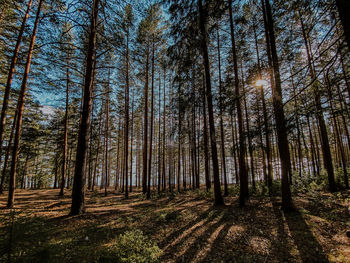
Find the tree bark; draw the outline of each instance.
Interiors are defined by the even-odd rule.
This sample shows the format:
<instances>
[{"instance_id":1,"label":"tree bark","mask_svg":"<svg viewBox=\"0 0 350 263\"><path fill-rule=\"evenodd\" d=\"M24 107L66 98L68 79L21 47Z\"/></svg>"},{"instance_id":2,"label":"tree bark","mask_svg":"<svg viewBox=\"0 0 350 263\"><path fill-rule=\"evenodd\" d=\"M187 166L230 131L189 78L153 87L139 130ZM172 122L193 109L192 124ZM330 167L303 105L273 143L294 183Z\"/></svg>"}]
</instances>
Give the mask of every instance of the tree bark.
<instances>
[{"instance_id":1,"label":"tree bark","mask_svg":"<svg viewBox=\"0 0 350 263\"><path fill-rule=\"evenodd\" d=\"M70 215L76 215L85 212L85 204L84 200L85 194L85 179L87 152L89 138L90 124L92 101L93 71L95 60L95 55L97 32L98 9L100 0L93 0L93 4L89 37L88 49L86 61L86 68L84 86L83 100L82 111L79 128L74 176L72 196L72 202Z\"/></svg>"},{"instance_id":2,"label":"tree bark","mask_svg":"<svg viewBox=\"0 0 350 263\"><path fill-rule=\"evenodd\" d=\"M15 73L15 69L17 62L18 57L21 43L27 20L28 20L31 7L32 3L32 0L29 0L25 14L18 34L14 51L12 56L8 75L6 85L4 92L3 103L0 118L0 163L1 165L2 152L2 148L4 131L6 124L7 112L9 99L11 88L13 78ZM0 181L2 181L0 189L0 193L2 193L3 189L3 179Z\"/></svg>"},{"instance_id":3,"label":"tree bark","mask_svg":"<svg viewBox=\"0 0 350 263\"><path fill-rule=\"evenodd\" d=\"M27 83L29 75L32 57L36 36L38 26L40 18L40 14L43 1L44 0L40 0L38 6L36 14L32 36L29 48L27 59L20 92L16 110L17 112L16 127L14 141L14 146L12 155L10 176L9 183L9 192L8 197L7 208L12 208L14 203L15 192L16 184L16 173L18 156L19 152L21 132L22 123L24 107L25 98L27 89Z\"/></svg>"},{"instance_id":4,"label":"tree bark","mask_svg":"<svg viewBox=\"0 0 350 263\"><path fill-rule=\"evenodd\" d=\"M263 11L266 15L265 29L268 33L269 39L273 70L274 80L274 85L272 85L272 92L273 106L276 125L277 139L278 143L279 155L281 163L282 195L282 209L287 210L294 210L291 194L290 187L290 155L288 143L287 131L283 105L281 82L279 68L279 64L275 39L274 24L269 0L262 0L263 7Z\"/></svg>"},{"instance_id":5,"label":"tree bark","mask_svg":"<svg viewBox=\"0 0 350 263\"><path fill-rule=\"evenodd\" d=\"M240 188L240 195L239 200L240 206L245 206L245 199L248 198L249 193L248 190L248 177L246 163L245 159L246 151L243 122L243 118L241 106L241 101L240 88L237 57L235 40L233 20L232 13L232 0L229 0L229 7L230 27L231 39L233 58L234 69L235 81L235 91L237 116L238 120L239 142L240 149L239 150L239 166Z\"/></svg>"},{"instance_id":6,"label":"tree bark","mask_svg":"<svg viewBox=\"0 0 350 263\"><path fill-rule=\"evenodd\" d=\"M208 57L207 37L206 27L207 13L206 15L207 10L202 6L202 0L198 0L200 20L201 46L204 64L206 81L206 91L208 108L209 122L209 127L210 139L212 158L213 168L214 190L214 205L224 205L224 202L221 191L220 183L219 166L218 161L216 139L215 128L213 108L211 84L210 68L209 55Z\"/></svg>"}]
</instances>

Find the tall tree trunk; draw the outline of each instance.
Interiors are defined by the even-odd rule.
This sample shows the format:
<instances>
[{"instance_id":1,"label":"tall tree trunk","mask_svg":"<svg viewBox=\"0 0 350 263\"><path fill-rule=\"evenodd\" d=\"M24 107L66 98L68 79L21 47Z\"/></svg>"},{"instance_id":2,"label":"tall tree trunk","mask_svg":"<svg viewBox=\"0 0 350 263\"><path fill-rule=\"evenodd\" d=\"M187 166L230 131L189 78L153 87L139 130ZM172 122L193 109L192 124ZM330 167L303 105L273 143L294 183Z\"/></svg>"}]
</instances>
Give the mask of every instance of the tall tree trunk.
<instances>
[{"instance_id":1,"label":"tall tree trunk","mask_svg":"<svg viewBox=\"0 0 350 263\"><path fill-rule=\"evenodd\" d=\"M131 112L131 128L130 145L130 182L129 191L132 192L133 173L133 149L134 125L134 87L132 90L132 95Z\"/></svg>"},{"instance_id":2,"label":"tall tree trunk","mask_svg":"<svg viewBox=\"0 0 350 263\"><path fill-rule=\"evenodd\" d=\"M245 114L245 119L247 132L248 142L248 148L250 159L250 167L251 171L252 183L253 189L256 189L255 178L254 158L253 148L252 144L252 140L250 130L249 117L247 103L247 96L246 92L245 87L243 72L243 65L241 65L242 79L242 85L243 99Z\"/></svg>"},{"instance_id":3,"label":"tall tree trunk","mask_svg":"<svg viewBox=\"0 0 350 263\"><path fill-rule=\"evenodd\" d=\"M124 161L125 187L125 198L128 198L128 167L129 147L129 32L127 32L126 37L126 75L125 96L125 119L124 140Z\"/></svg>"},{"instance_id":4,"label":"tall tree trunk","mask_svg":"<svg viewBox=\"0 0 350 263\"><path fill-rule=\"evenodd\" d=\"M145 77L144 98L144 115L143 134L144 138L143 139L143 164L142 185L142 190L145 195L147 192L147 171L148 173L147 164L148 144L148 97L149 67L149 52L147 49L146 54L146 60Z\"/></svg>"},{"instance_id":5,"label":"tall tree trunk","mask_svg":"<svg viewBox=\"0 0 350 263\"><path fill-rule=\"evenodd\" d=\"M332 100L333 97L332 94L328 72L325 75L326 82L327 86L328 96L330 107L332 117L334 126L336 140L338 143L339 150L340 154L341 164L342 165L344 181L346 189L350 188L349 187L349 184L347 170L347 161L345 156L344 149L341 137L339 130Z\"/></svg>"},{"instance_id":6,"label":"tall tree trunk","mask_svg":"<svg viewBox=\"0 0 350 263\"><path fill-rule=\"evenodd\" d=\"M3 187L7 170L8 165L9 161L11 146L13 138L15 132L17 115L17 111L15 111L15 114L13 122L9 139L6 151L5 158L3 165L2 173L1 175L0 190L0 194L3 194Z\"/></svg>"},{"instance_id":7,"label":"tall tree trunk","mask_svg":"<svg viewBox=\"0 0 350 263\"><path fill-rule=\"evenodd\" d=\"M8 105L11 88L13 78L15 73L15 69L17 62L18 57L21 43L27 20L28 20L31 7L32 3L32 0L29 0L25 14L18 34L14 51L12 56L8 75L3 97L2 108L0 118L0 163L1 165L2 149L4 130L6 125L6 121ZM0 181L2 182L0 186L0 193L2 193L3 189L3 179Z\"/></svg>"},{"instance_id":8,"label":"tall tree trunk","mask_svg":"<svg viewBox=\"0 0 350 263\"><path fill-rule=\"evenodd\" d=\"M307 54L308 64L309 69L311 78L314 82L313 89L315 105L316 110L315 115L316 113L316 118L318 122L320 130L321 144L322 149L324 166L327 172L328 176L329 189L333 192L336 191L336 187L334 179L334 171L331 152L329 143L328 134L324 118L321 100L321 95L319 90L320 88L319 86L320 84L317 79L315 70L312 64L311 50L309 48L309 41L306 34L306 31L302 17L300 11L299 14L301 24L303 36L306 50Z\"/></svg>"},{"instance_id":9,"label":"tall tree trunk","mask_svg":"<svg viewBox=\"0 0 350 263\"><path fill-rule=\"evenodd\" d=\"M239 200L240 206L245 206L245 199L248 198L249 193L248 192L248 177L245 158L246 152L244 133L243 120L241 105L240 82L239 84L238 66L236 48L234 30L233 20L232 13L232 0L229 0L229 7L230 27L231 39L233 58L234 69L235 81L235 91L237 116L238 120L239 140L240 151L239 152L239 166L240 188L240 195Z\"/></svg>"},{"instance_id":10,"label":"tall tree trunk","mask_svg":"<svg viewBox=\"0 0 350 263\"><path fill-rule=\"evenodd\" d=\"M108 177L109 171L109 146L109 114L110 108L109 110L110 100L110 69L109 67L108 76L107 90L106 97L106 112L105 131L105 176L105 191L104 195L107 196L107 188L109 185L109 175Z\"/></svg>"},{"instance_id":11,"label":"tall tree trunk","mask_svg":"<svg viewBox=\"0 0 350 263\"><path fill-rule=\"evenodd\" d=\"M36 36L38 26L40 18L40 13L43 1L44 0L40 0L38 5L33 31L28 53L27 60L24 73L19 96L17 107L17 111L16 128L14 140L14 146L12 155L10 176L9 183L9 190L7 206L9 208L13 208L15 190L16 184L16 173L18 156L19 152L21 132L22 121L23 117L24 105L27 88L27 83L29 75L32 57Z\"/></svg>"},{"instance_id":12,"label":"tall tree trunk","mask_svg":"<svg viewBox=\"0 0 350 263\"><path fill-rule=\"evenodd\" d=\"M226 167L225 146L224 130L223 123L223 97L221 71L221 59L220 42L219 27L217 30L217 39L218 59L218 63L219 83L219 96L220 126L221 147L221 154L224 182L224 196L228 196L228 187L227 178Z\"/></svg>"},{"instance_id":13,"label":"tall tree trunk","mask_svg":"<svg viewBox=\"0 0 350 263\"><path fill-rule=\"evenodd\" d=\"M160 194L161 188L161 73L159 70L159 80L158 99L158 154L157 152L158 158L158 177L157 188L158 194Z\"/></svg>"},{"instance_id":14,"label":"tall tree trunk","mask_svg":"<svg viewBox=\"0 0 350 263\"><path fill-rule=\"evenodd\" d=\"M205 80L203 75L203 120L204 118L203 125L203 140L204 154L205 170L205 174L206 190L209 191L211 187L210 172L210 162L209 157L208 138L208 134L207 115L206 104L205 85Z\"/></svg>"},{"instance_id":15,"label":"tall tree trunk","mask_svg":"<svg viewBox=\"0 0 350 263\"><path fill-rule=\"evenodd\" d=\"M163 188L162 186L163 192L166 188L166 162L165 158L166 144L166 99L165 95L166 89L166 67L164 63L163 76L163 141L162 146L163 144L162 151L162 172L163 184Z\"/></svg>"},{"instance_id":16,"label":"tall tree trunk","mask_svg":"<svg viewBox=\"0 0 350 263\"><path fill-rule=\"evenodd\" d=\"M202 4L202 0L198 0L199 8L200 21L201 43L202 52L204 63L206 82L206 92L208 108L209 122L209 127L210 139L212 158L213 168L214 190L214 205L224 205L224 202L221 191L220 183L219 166L218 161L216 139L215 128L213 108L212 93L211 86L210 65L208 53L206 25L207 21L207 12L206 8L203 8Z\"/></svg>"},{"instance_id":17,"label":"tall tree trunk","mask_svg":"<svg viewBox=\"0 0 350 263\"><path fill-rule=\"evenodd\" d=\"M61 179L60 190L59 195L62 196L64 195L65 177L66 171L67 150L68 136L68 123L69 103L69 87L70 83L69 72L69 60L67 61L66 78L66 103L65 108L64 127L63 150L62 163Z\"/></svg>"},{"instance_id":18,"label":"tall tree trunk","mask_svg":"<svg viewBox=\"0 0 350 263\"><path fill-rule=\"evenodd\" d=\"M151 79L151 102L150 131L150 139L149 137L150 143L149 147L148 172L148 176L147 195L147 199L150 199L151 192L150 185L151 178L152 172L152 160L153 140L153 129L154 109L154 74L155 64L154 66L155 60L155 45L153 40L152 51L152 60Z\"/></svg>"},{"instance_id":19,"label":"tall tree trunk","mask_svg":"<svg viewBox=\"0 0 350 263\"><path fill-rule=\"evenodd\" d=\"M88 49L86 61L86 67L84 84L83 101L82 110L79 128L77 148L75 166L73 186L72 197L72 202L70 215L76 215L85 212L85 204L84 200L85 194L85 179L87 152L89 138L90 124L92 102L93 76L95 60L95 51L97 30L98 9L100 0L93 0L93 4L89 36Z\"/></svg>"},{"instance_id":20,"label":"tall tree trunk","mask_svg":"<svg viewBox=\"0 0 350 263\"><path fill-rule=\"evenodd\" d=\"M284 114L283 101L281 83L279 68L279 64L276 45L275 41L274 24L269 0L262 0L264 14L266 11L266 17L265 30L268 31L268 36L269 38L274 78L274 84L272 87L273 107L274 111L276 126L279 154L281 164L282 194L282 209L287 210L293 210L293 205L290 188L290 154L289 150L287 133L286 122Z\"/></svg>"}]
</instances>

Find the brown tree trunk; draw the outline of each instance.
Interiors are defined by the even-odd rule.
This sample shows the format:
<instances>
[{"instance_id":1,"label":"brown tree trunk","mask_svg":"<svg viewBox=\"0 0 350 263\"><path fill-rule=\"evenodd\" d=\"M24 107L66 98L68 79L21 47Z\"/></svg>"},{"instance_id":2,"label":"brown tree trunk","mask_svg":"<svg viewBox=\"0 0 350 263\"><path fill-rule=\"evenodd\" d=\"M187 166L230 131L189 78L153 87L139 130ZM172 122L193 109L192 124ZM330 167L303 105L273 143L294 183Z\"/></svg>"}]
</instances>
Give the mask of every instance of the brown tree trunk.
<instances>
[{"instance_id":1,"label":"brown tree trunk","mask_svg":"<svg viewBox=\"0 0 350 263\"><path fill-rule=\"evenodd\" d=\"M269 0L262 0L263 6L263 10L266 15L265 31L268 31L268 36L269 38L274 78L274 85L272 86L273 106L276 125L277 138L278 142L279 155L281 163L282 195L282 209L287 210L293 210L293 205L290 188L290 154L289 150L287 133L286 122L284 114L281 83L279 68L279 64L275 39L274 25L271 8Z\"/></svg>"},{"instance_id":2,"label":"brown tree trunk","mask_svg":"<svg viewBox=\"0 0 350 263\"><path fill-rule=\"evenodd\" d=\"M13 122L9 139L6 151L5 158L2 171L0 186L0 194L3 194L3 187L5 179L6 171L7 171L8 163L10 155L11 146L13 138L15 132L17 115L17 111L16 110Z\"/></svg>"},{"instance_id":3,"label":"brown tree trunk","mask_svg":"<svg viewBox=\"0 0 350 263\"><path fill-rule=\"evenodd\" d=\"M245 206L245 199L249 197L248 186L248 177L245 158L246 152L244 132L243 122L243 118L241 106L241 99L239 78L238 71L238 66L236 48L234 30L233 20L232 13L232 0L230 0L229 3L230 30L231 35L231 39L233 58L234 69L235 81L235 91L237 116L238 120L239 140L240 151L239 152L239 166L240 188L240 195L239 200L240 206Z\"/></svg>"},{"instance_id":4,"label":"brown tree trunk","mask_svg":"<svg viewBox=\"0 0 350 263\"><path fill-rule=\"evenodd\" d=\"M322 149L324 166L327 172L328 176L329 189L332 192L336 191L336 187L334 179L334 171L331 152L329 143L328 134L324 118L322 106L321 101L321 95L319 89L319 83L316 76L315 70L312 64L311 51L309 48L309 42L307 37L305 28L302 17L300 11L299 13L300 21L301 23L303 36L306 50L307 54L308 64L309 69L311 78L314 82L313 90L314 96L316 114L316 118L318 122L320 130L321 144Z\"/></svg>"},{"instance_id":5,"label":"brown tree trunk","mask_svg":"<svg viewBox=\"0 0 350 263\"><path fill-rule=\"evenodd\" d=\"M67 157L67 153L68 133L68 122L69 102L69 87L70 83L69 72L69 59L67 63L66 76L67 80L66 81L66 103L65 108L64 127L63 150L62 163L61 177L60 190L59 195L62 196L64 195L65 179L66 169Z\"/></svg>"},{"instance_id":6,"label":"brown tree trunk","mask_svg":"<svg viewBox=\"0 0 350 263\"><path fill-rule=\"evenodd\" d=\"M105 163L104 161L105 168L104 166L105 172L105 191L104 195L107 196L107 188L109 185L109 178L108 173L109 175L109 141L109 124L110 98L110 86L109 88L110 82L110 69L109 67L108 78L107 88L106 97L106 112L105 131Z\"/></svg>"},{"instance_id":7,"label":"brown tree trunk","mask_svg":"<svg viewBox=\"0 0 350 263\"><path fill-rule=\"evenodd\" d=\"M148 144L148 97L149 67L149 53L147 49L146 54L146 62L145 77L144 98L144 115L143 134L144 138L143 139L143 164L142 185L142 190L144 194L147 193L147 171L148 173L147 164Z\"/></svg>"},{"instance_id":8,"label":"brown tree trunk","mask_svg":"<svg viewBox=\"0 0 350 263\"><path fill-rule=\"evenodd\" d=\"M43 1L44 0L40 0L38 5L33 31L28 53L25 69L24 73L20 92L17 107L16 131L15 132L13 154L12 152L11 169L9 183L9 192L8 197L7 208L13 208L15 190L16 186L16 175L17 161L19 152L21 132L22 121L23 117L24 105L27 87L27 81L29 76L30 68L34 46L35 43L37 30L40 18L40 13Z\"/></svg>"},{"instance_id":9,"label":"brown tree trunk","mask_svg":"<svg viewBox=\"0 0 350 263\"><path fill-rule=\"evenodd\" d=\"M201 44L202 52L204 63L205 74L206 80L206 94L208 107L209 123L209 127L210 139L212 158L213 168L214 190L214 205L224 205L224 202L221 191L220 183L219 166L218 161L216 139L215 128L213 108L212 93L211 86L210 65L208 53L206 25L207 21L207 12L206 8L203 8L202 4L202 0L198 0L199 9L200 21Z\"/></svg>"},{"instance_id":10,"label":"brown tree trunk","mask_svg":"<svg viewBox=\"0 0 350 263\"><path fill-rule=\"evenodd\" d=\"M224 196L228 196L228 187L227 178L226 167L225 146L224 130L223 125L223 101L221 71L221 57L220 44L220 40L219 29L217 29L217 39L218 59L218 63L219 83L219 105L220 123L220 127L221 147L221 151L222 167L224 183Z\"/></svg>"},{"instance_id":11,"label":"brown tree trunk","mask_svg":"<svg viewBox=\"0 0 350 263\"><path fill-rule=\"evenodd\" d=\"M27 20L28 20L31 7L32 3L32 0L29 0L25 14L18 34L14 51L12 57L6 84L4 92L3 102L0 118L0 163L1 165L2 149L4 130L6 125L6 121L8 105L11 88L13 78L15 73L15 69L17 62L18 57L21 43ZM0 193L2 193L3 189L3 178L1 181Z\"/></svg>"},{"instance_id":12,"label":"brown tree trunk","mask_svg":"<svg viewBox=\"0 0 350 263\"><path fill-rule=\"evenodd\" d=\"M93 4L89 37L88 49L86 61L86 67L84 84L83 101L82 110L79 128L77 148L75 166L73 186L72 197L72 203L70 215L75 215L83 213L85 210L84 203L85 191L85 175L88 143L89 139L90 123L92 102L93 72L95 61L95 52L97 29L98 9L100 0L93 0Z\"/></svg>"},{"instance_id":13,"label":"brown tree trunk","mask_svg":"<svg viewBox=\"0 0 350 263\"><path fill-rule=\"evenodd\" d=\"M205 174L206 190L209 191L211 187L210 172L210 162L209 157L208 138L208 134L207 115L206 104L205 85L205 80L203 77L203 120L204 118L203 125L203 138L204 154L205 170Z\"/></svg>"},{"instance_id":14,"label":"brown tree trunk","mask_svg":"<svg viewBox=\"0 0 350 263\"><path fill-rule=\"evenodd\" d=\"M149 147L148 170L148 176L147 195L147 199L150 199L151 191L150 186L152 171L152 160L153 140L153 129L154 109L154 74L155 64L154 66L155 60L155 50L154 43L153 41L152 52L152 60L151 79L151 102L150 131L150 139L149 137L150 143Z\"/></svg>"}]
</instances>

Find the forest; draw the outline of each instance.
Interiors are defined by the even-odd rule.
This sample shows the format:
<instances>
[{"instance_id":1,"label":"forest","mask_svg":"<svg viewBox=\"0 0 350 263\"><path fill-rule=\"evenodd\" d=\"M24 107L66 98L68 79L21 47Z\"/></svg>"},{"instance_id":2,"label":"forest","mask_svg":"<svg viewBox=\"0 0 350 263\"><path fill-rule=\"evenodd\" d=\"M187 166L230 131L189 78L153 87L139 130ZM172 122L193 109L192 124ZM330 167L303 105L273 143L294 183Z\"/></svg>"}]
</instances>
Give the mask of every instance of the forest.
<instances>
[{"instance_id":1,"label":"forest","mask_svg":"<svg viewBox=\"0 0 350 263\"><path fill-rule=\"evenodd\" d=\"M187 262L350 262L350 193L349 189L350 153L350 0L13 0L0 0L0 262L128 262L132 263Z\"/></svg>"}]
</instances>

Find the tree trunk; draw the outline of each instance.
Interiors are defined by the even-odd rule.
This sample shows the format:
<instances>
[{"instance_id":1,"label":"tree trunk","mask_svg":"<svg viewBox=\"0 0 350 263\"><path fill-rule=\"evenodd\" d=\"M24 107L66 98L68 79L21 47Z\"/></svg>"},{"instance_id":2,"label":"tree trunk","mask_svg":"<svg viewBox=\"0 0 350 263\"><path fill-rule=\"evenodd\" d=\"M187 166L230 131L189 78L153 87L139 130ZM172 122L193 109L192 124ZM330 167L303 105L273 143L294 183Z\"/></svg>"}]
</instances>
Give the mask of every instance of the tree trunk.
<instances>
[{"instance_id":1,"label":"tree trunk","mask_svg":"<svg viewBox=\"0 0 350 263\"><path fill-rule=\"evenodd\" d=\"M265 29L268 33L269 38L272 62L274 78L274 84L272 87L273 106L276 125L277 138L278 142L279 155L281 163L282 195L282 209L287 210L293 210L293 205L290 188L290 154L289 150L287 133L285 116L284 115L282 92L278 58L276 45L275 41L274 24L269 0L262 0L263 7L263 11L266 15Z\"/></svg>"},{"instance_id":2,"label":"tree trunk","mask_svg":"<svg viewBox=\"0 0 350 263\"><path fill-rule=\"evenodd\" d=\"M152 172L152 160L153 140L153 129L154 109L154 74L155 64L154 66L155 60L155 50L154 43L153 41L152 52L152 60L151 79L151 102L150 131L150 139L149 137L150 143L149 147L148 172L148 176L147 195L147 199L150 199L151 192L150 185L151 178Z\"/></svg>"},{"instance_id":3,"label":"tree trunk","mask_svg":"<svg viewBox=\"0 0 350 263\"><path fill-rule=\"evenodd\" d=\"M2 149L4 130L6 125L6 121L8 105L11 88L13 78L15 73L15 69L17 62L18 57L21 43L27 20L28 20L31 7L32 3L32 0L29 0L27 7L17 38L15 48L12 55L11 62L7 79L6 86L4 92L3 103L0 118L0 165L1 163L2 153ZM3 184L3 178L2 181L2 185L1 183L0 193L2 193L3 189L2 190Z\"/></svg>"},{"instance_id":4,"label":"tree trunk","mask_svg":"<svg viewBox=\"0 0 350 263\"><path fill-rule=\"evenodd\" d=\"M67 153L68 133L68 123L69 103L69 87L70 83L69 72L69 59L67 63L66 76L67 80L66 85L66 103L65 108L64 127L63 150L62 163L61 180L59 196L63 196L64 194L65 179L66 167Z\"/></svg>"},{"instance_id":5,"label":"tree trunk","mask_svg":"<svg viewBox=\"0 0 350 263\"><path fill-rule=\"evenodd\" d=\"M40 13L43 1L44 0L40 0L39 2L35 20L34 25L32 36L30 44L24 73L19 96L17 107L17 111L16 128L15 132L13 154L12 152L11 168L9 184L9 192L8 197L7 208L13 208L15 190L16 184L16 177L17 161L19 152L21 132L22 121L23 117L24 105L27 88L27 83L29 75L32 57L36 36L38 26L40 18Z\"/></svg>"},{"instance_id":6,"label":"tree trunk","mask_svg":"<svg viewBox=\"0 0 350 263\"><path fill-rule=\"evenodd\" d=\"M210 65L208 53L207 40L206 24L207 16L207 11L202 5L202 0L198 0L199 7L200 23L201 41L201 45L205 71L206 83L206 91L208 108L209 122L209 127L210 139L212 158L213 168L214 190L214 205L224 205L224 201L222 196L220 184L219 167L218 161L216 139L215 128L213 108L212 93L211 86Z\"/></svg>"},{"instance_id":7,"label":"tree trunk","mask_svg":"<svg viewBox=\"0 0 350 263\"><path fill-rule=\"evenodd\" d=\"M239 82L238 67L236 48L234 32L234 29L232 13L232 0L230 0L229 3L230 30L231 35L231 39L233 58L234 69L235 81L235 91L237 116L238 120L239 140L240 151L239 152L239 166L240 188L240 195L239 200L240 206L245 206L245 199L248 198L249 193L248 192L248 178L245 157L246 150L245 143L244 133L243 120L241 105L240 84Z\"/></svg>"},{"instance_id":8,"label":"tree trunk","mask_svg":"<svg viewBox=\"0 0 350 263\"><path fill-rule=\"evenodd\" d=\"M320 89L319 85L320 85L317 79L315 70L312 64L311 51L309 48L309 42L307 37L305 28L302 17L300 11L299 13L300 21L301 23L303 36L306 50L307 54L308 64L309 69L311 78L314 82L313 89L315 105L315 110L316 118L318 122L320 130L321 144L322 149L324 166L327 172L328 176L329 189L332 192L336 191L336 187L334 179L334 171L331 152L329 143L328 134L324 118L322 106L321 101L321 95L319 89Z\"/></svg>"},{"instance_id":9,"label":"tree trunk","mask_svg":"<svg viewBox=\"0 0 350 263\"><path fill-rule=\"evenodd\" d=\"M341 21L343 26L344 34L347 44L349 51L350 49L350 15L349 17L348 12L350 9L350 4L349 0L336 0L336 4L338 9L339 15Z\"/></svg>"},{"instance_id":10,"label":"tree trunk","mask_svg":"<svg viewBox=\"0 0 350 263\"><path fill-rule=\"evenodd\" d=\"M72 196L72 203L70 215L76 215L85 212L84 202L85 188L85 174L87 151L89 138L90 124L92 101L93 71L95 60L95 52L97 29L98 9L100 0L93 0L93 4L89 37L88 49L86 61L86 67L84 84L83 103L82 111L79 128L74 176Z\"/></svg>"},{"instance_id":11,"label":"tree trunk","mask_svg":"<svg viewBox=\"0 0 350 263\"><path fill-rule=\"evenodd\" d=\"M147 171L148 173L147 164L148 144L148 97L149 67L149 53L147 49L146 54L146 62L145 77L144 98L144 116L143 133L144 137L143 142L143 164L142 185L142 189L144 194L147 193Z\"/></svg>"},{"instance_id":12,"label":"tree trunk","mask_svg":"<svg viewBox=\"0 0 350 263\"><path fill-rule=\"evenodd\" d=\"M228 190L227 177L226 168L225 147L224 129L223 126L223 100L222 89L221 68L221 57L220 44L220 40L219 29L217 29L217 39L218 59L218 63L219 83L219 105L220 123L220 127L221 147L221 155L223 172L224 184L224 196L228 196Z\"/></svg>"}]
</instances>

